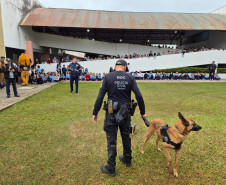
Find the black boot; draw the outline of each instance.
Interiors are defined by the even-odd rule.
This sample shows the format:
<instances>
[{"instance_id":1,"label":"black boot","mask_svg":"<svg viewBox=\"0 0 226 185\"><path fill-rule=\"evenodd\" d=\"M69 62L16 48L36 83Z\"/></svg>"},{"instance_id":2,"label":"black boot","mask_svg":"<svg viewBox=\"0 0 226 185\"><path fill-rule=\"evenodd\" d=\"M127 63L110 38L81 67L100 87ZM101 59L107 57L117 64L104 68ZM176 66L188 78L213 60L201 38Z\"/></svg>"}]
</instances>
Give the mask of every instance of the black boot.
<instances>
[{"instance_id":1,"label":"black boot","mask_svg":"<svg viewBox=\"0 0 226 185\"><path fill-rule=\"evenodd\" d=\"M127 160L123 155L120 155L119 158L120 161L124 163L127 167L131 167L131 160Z\"/></svg>"},{"instance_id":2,"label":"black boot","mask_svg":"<svg viewBox=\"0 0 226 185\"><path fill-rule=\"evenodd\" d=\"M103 164L100 168L101 168L102 173L108 174L113 177L117 176L116 175L115 168L111 168L107 166L109 165L104 166Z\"/></svg>"}]
</instances>

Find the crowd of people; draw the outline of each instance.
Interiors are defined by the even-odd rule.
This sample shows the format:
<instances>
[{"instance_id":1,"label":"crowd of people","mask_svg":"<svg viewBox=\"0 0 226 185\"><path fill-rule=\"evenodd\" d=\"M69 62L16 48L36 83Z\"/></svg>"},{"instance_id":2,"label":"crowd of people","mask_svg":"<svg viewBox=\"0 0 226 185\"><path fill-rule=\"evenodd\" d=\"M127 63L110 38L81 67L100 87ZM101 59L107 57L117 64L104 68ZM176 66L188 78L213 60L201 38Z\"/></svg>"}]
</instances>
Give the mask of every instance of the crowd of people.
<instances>
[{"instance_id":1,"label":"crowd of people","mask_svg":"<svg viewBox=\"0 0 226 185\"><path fill-rule=\"evenodd\" d=\"M209 48L204 46L200 48L191 47L193 48L179 49L169 50L166 52L161 52L161 50L158 51L160 52L153 52L151 51L147 54L139 54L135 53L126 55L119 55L119 54L115 56L102 56L92 57L88 56L84 58L79 58L80 61L91 61L100 60L119 59L126 59L145 58L149 58L153 57L154 59L159 56L177 54L181 54L183 58L186 53L190 53L204 51L216 50L215 48ZM56 57L53 57L53 59L49 58L46 60L39 61L39 59L36 59L35 64L45 64L58 63L71 62L70 58L68 57L61 58L59 61ZM225 50L221 48L220 48L217 50L221 51ZM159 48L161 48L160 46ZM163 46L162 48L164 48ZM169 49L171 49L170 47Z\"/></svg>"},{"instance_id":2,"label":"crowd of people","mask_svg":"<svg viewBox=\"0 0 226 185\"><path fill-rule=\"evenodd\" d=\"M151 72L142 73L137 71L133 72L134 71L129 70L129 73L133 75L135 79L142 80L219 80L221 79L219 75L218 74L214 74L215 69L216 69L215 64L211 64L214 68L209 74L205 73L177 73L179 72L173 73L174 72L168 73L162 72L158 72L155 74ZM57 72L45 72L43 68L42 70L39 65L31 67L29 73L29 83L32 84L42 84L47 83L58 82L68 80L70 80L70 69L66 67L64 63L62 68L58 66ZM97 73L89 72L87 68L81 67L80 73L79 80L84 81L102 81L108 73ZM21 79L21 75L20 66L18 63L12 63L15 68L15 79L18 84L22 83ZM4 88L6 84L4 79L2 68L3 65L4 67L4 58L3 56L1 60L0 73L0 88ZM57 60L55 56L52 61L56 62L57 64ZM113 68L110 68L109 73L113 71ZM129 63L128 62L128 66L131 70Z\"/></svg>"},{"instance_id":3,"label":"crowd of people","mask_svg":"<svg viewBox=\"0 0 226 185\"><path fill-rule=\"evenodd\" d=\"M213 72L211 76L211 74L203 73L181 73L175 72L177 73L170 72L172 73L159 72L155 73L151 72L141 73L143 72L134 71L136 72L129 72L138 80L221 80L220 76L216 73L215 75ZM70 80L70 70L63 65L62 70L61 70L57 72L45 72L43 68L42 70L38 64L37 68L38 69L32 68L31 69L29 73L29 83L32 84L43 84L49 82L49 83ZM102 81L103 79L108 73L97 73L89 72L87 68L82 68L80 72L79 80L84 81ZM21 80L19 66L17 66L14 62L14 66L17 68L15 78L16 78L16 82L20 84ZM5 84L0 82L0 87L3 88ZM110 68L109 72L113 72L113 68Z\"/></svg>"}]
</instances>

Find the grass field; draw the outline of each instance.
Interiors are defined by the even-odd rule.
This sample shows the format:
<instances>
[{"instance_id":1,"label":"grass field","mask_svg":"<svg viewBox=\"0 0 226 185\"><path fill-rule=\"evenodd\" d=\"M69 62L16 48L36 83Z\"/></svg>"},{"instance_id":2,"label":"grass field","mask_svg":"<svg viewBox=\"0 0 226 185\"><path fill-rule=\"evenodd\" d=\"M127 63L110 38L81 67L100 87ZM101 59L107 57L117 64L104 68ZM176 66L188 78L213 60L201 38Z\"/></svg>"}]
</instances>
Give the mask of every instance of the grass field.
<instances>
[{"instance_id":1,"label":"grass field","mask_svg":"<svg viewBox=\"0 0 226 185\"><path fill-rule=\"evenodd\" d=\"M107 159L106 140L105 132L103 131L104 111L100 110L98 124L94 125L91 120L93 106L100 87L100 83L80 83L80 95L69 94L69 83L60 83L19 103L0 113L0 184L225 184L225 176L226 142L225 138L226 132L226 83L155 83L151 84L145 83L139 83L139 87L143 95L146 106L146 111L148 119L160 118L168 124L171 125L178 120L177 114L179 110L184 116L192 119L203 128L200 132L192 132L184 143L178 167L179 177L175 179L172 174L172 168L168 170L166 167L166 159L163 152L158 152L155 147L155 138L150 139L146 146L144 155L140 154L141 145L147 131L147 128L141 120L138 108L134 117L132 117L132 121L137 123L136 134L132 136L133 164L132 168L127 168L117 160L117 176L113 178L100 172L99 168L101 164L105 164ZM118 155L122 154L122 144L121 139L118 135Z\"/></svg>"}]
</instances>

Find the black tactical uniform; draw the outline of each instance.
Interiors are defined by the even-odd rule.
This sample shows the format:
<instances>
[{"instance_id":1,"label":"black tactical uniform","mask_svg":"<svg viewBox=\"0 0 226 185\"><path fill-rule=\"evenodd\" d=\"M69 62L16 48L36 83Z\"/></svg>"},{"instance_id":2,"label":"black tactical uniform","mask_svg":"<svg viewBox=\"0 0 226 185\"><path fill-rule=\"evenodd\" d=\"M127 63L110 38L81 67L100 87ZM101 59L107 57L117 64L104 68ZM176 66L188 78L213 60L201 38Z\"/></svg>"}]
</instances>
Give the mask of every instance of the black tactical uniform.
<instances>
[{"instance_id":1,"label":"black tactical uniform","mask_svg":"<svg viewBox=\"0 0 226 185\"><path fill-rule=\"evenodd\" d=\"M114 111L113 113L109 113L109 110L106 110L106 114L104 124L104 131L106 132L107 138L108 157L107 166L101 166L102 172L110 174L111 176L115 176L115 167L116 165L115 158L117 155L116 147L117 149L117 132L119 127L123 144L123 156L119 157L121 161L125 163L127 166L131 166L131 161L132 157L130 132L130 127L131 115L130 111L131 105L131 91L134 91L139 106L141 115L145 115L145 107L143 99L136 82L133 76L129 74L124 71L113 71L107 75L104 79L97 98L93 111L93 115L97 116L102 104L105 94L108 93L108 105L111 100ZM115 65L127 65L125 60L118 60Z\"/></svg>"},{"instance_id":2,"label":"black tactical uniform","mask_svg":"<svg viewBox=\"0 0 226 185\"><path fill-rule=\"evenodd\" d=\"M212 79L213 81L214 77L216 68L216 64L213 62L209 67L210 72L209 73L209 79L211 80Z\"/></svg>"}]
</instances>

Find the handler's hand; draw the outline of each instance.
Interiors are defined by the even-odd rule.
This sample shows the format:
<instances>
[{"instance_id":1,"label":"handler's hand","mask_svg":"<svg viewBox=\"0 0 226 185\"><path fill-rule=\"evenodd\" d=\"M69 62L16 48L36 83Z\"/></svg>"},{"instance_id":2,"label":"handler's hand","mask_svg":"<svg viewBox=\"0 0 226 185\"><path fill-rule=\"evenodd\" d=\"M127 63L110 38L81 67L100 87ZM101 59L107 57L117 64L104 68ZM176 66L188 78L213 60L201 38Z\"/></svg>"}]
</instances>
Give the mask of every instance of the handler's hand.
<instances>
[{"instance_id":1,"label":"handler's hand","mask_svg":"<svg viewBox=\"0 0 226 185\"><path fill-rule=\"evenodd\" d=\"M143 117L142 118L146 119L146 114L145 114L141 116Z\"/></svg>"},{"instance_id":2,"label":"handler's hand","mask_svg":"<svg viewBox=\"0 0 226 185\"><path fill-rule=\"evenodd\" d=\"M95 125L97 122L97 116L93 115L93 116L92 120Z\"/></svg>"}]
</instances>

